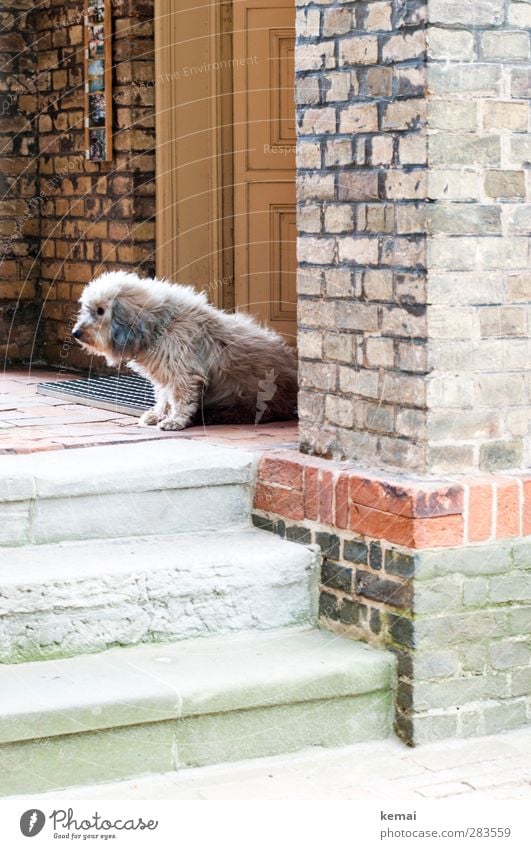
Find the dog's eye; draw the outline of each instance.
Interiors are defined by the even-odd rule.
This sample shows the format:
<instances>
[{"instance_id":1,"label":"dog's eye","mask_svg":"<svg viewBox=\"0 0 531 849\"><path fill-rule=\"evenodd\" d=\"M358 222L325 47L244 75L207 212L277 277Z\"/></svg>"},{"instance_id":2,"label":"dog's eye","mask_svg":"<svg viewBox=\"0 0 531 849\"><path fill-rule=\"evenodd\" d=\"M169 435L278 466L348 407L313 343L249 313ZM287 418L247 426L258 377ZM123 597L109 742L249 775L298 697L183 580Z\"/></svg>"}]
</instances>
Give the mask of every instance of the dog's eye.
<instances>
[{"instance_id":1,"label":"dog's eye","mask_svg":"<svg viewBox=\"0 0 531 849\"><path fill-rule=\"evenodd\" d=\"M98 315L103 315L105 311L103 307L99 306L96 311Z\"/></svg>"}]
</instances>

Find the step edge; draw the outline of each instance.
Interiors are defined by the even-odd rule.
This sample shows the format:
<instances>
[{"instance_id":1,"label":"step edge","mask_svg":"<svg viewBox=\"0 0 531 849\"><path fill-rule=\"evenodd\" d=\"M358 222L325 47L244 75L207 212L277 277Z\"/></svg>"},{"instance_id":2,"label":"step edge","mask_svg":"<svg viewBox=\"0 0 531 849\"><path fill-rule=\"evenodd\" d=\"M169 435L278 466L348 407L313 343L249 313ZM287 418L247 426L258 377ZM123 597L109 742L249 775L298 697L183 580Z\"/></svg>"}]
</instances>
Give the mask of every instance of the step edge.
<instances>
[{"instance_id":1,"label":"step edge","mask_svg":"<svg viewBox=\"0 0 531 849\"><path fill-rule=\"evenodd\" d=\"M388 699L392 691L392 687L384 682L378 686L354 691L333 693L329 695L315 695L307 699L296 699L284 701L264 701L248 704L235 704L224 709L189 712L184 712L167 710L150 720L126 721L103 724L86 725L76 728L70 727L60 730L55 733L44 733L38 736L0 736L0 747L15 745L19 743L37 742L64 737L78 736L98 732L118 730L124 728L146 727L161 723L220 716L235 713L246 713L263 709L270 709L326 703L367 696L382 694L382 699Z\"/></svg>"},{"instance_id":2,"label":"step edge","mask_svg":"<svg viewBox=\"0 0 531 849\"><path fill-rule=\"evenodd\" d=\"M141 695L134 698L134 710L161 711L155 721L166 721L174 719L277 706L344 697L353 697L378 692L387 693L393 689L395 681L395 668L394 655L383 649L377 649L358 642L341 640L352 644L352 658L337 658L335 666L326 668L321 676L307 666L302 672L298 681L293 679L291 670L286 670L288 685L281 678L271 682L266 669L262 681L258 675L252 683L242 686L238 681L230 680L226 688L219 686L208 692L208 683L199 687L192 681L179 690L167 683L153 679L147 672L139 675L138 689ZM69 723L65 718L65 728L59 727L56 734L47 734L42 736L60 736L67 733L83 733L82 729L71 731L71 720L77 714L86 714L98 707L99 721L83 730L98 730L146 723L135 721L110 721L109 713L123 711L124 704L133 705L130 693L127 702L117 693L104 704L69 705L64 701L58 706L43 708L33 713L15 712L3 714L4 722L9 715L15 718L27 717L22 721L32 727L36 716L54 718L71 716ZM370 685L360 679L369 667L360 668L359 659L361 650L370 654ZM34 738L33 733L15 736L0 732L0 745ZM302 635L313 633L314 629L304 625L281 629L285 634ZM34 661L44 672L46 664L76 664L76 657L58 661ZM308 688L309 698L286 699L286 693L292 693L302 687ZM17 672L24 668L23 663L9 667ZM152 653L164 652L164 646L155 646ZM247 635L243 632L229 637L241 639ZM261 636L264 640L276 632L267 632ZM220 703L226 705L222 711L219 707ZM131 647L131 653L136 649L145 647ZM183 648L187 641L178 644ZM266 696L272 686L273 692ZM334 681L339 675L339 682Z\"/></svg>"}]
</instances>

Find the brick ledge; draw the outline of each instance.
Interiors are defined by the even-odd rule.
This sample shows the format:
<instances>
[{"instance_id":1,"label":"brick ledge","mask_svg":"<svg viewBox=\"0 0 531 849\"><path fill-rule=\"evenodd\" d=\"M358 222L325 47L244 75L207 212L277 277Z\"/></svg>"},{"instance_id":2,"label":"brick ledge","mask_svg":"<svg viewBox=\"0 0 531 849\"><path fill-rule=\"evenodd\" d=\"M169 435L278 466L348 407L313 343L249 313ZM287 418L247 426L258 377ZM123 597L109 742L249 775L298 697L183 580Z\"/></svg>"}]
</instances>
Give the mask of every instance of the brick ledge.
<instances>
[{"instance_id":1,"label":"brick ledge","mask_svg":"<svg viewBox=\"0 0 531 849\"><path fill-rule=\"evenodd\" d=\"M449 476L438 478L379 472L372 473L350 464L324 460L293 451L265 455L259 463L254 500L255 510L281 518L316 521L328 526L415 549L458 546L531 535L531 471L475 476Z\"/></svg>"}]
</instances>

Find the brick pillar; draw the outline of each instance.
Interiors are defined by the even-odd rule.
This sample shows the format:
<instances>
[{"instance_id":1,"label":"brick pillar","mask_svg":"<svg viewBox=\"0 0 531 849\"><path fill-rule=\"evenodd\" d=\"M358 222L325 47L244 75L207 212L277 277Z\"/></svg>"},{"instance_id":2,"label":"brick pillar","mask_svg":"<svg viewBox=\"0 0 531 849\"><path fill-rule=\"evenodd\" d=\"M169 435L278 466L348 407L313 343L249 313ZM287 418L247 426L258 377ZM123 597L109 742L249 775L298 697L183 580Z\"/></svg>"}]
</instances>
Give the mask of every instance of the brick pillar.
<instances>
[{"instance_id":1,"label":"brick pillar","mask_svg":"<svg viewBox=\"0 0 531 849\"><path fill-rule=\"evenodd\" d=\"M428 121L429 143L428 196L431 201L428 218L428 325L429 347L427 468L434 471L494 470L529 466L530 389L531 385L529 236L531 231L531 183L530 179L531 141L528 134L531 85L529 54L530 3L499 0L475 0L471 2L432 0L429 4L428 56Z\"/></svg>"},{"instance_id":2,"label":"brick pillar","mask_svg":"<svg viewBox=\"0 0 531 849\"><path fill-rule=\"evenodd\" d=\"M301 449L309 453L417 472L443 472L517 468L529 461L529 319L530 277L527 271L529 220L525 165L529 162L528 111L530 6L527 2L430 0L339 3L299 3L296 60L298 113L299 317Z\"/></svg>"},{"instance_id":3,"label":"brick pillar","mask_svg":"<svg viewBox=\"0 0 531 849\"><path fill-rule=\"evenodd\" d=\"M311 453L420 470L426 468L426 387L427 351L425 213L426 181L426 67L425 0L407 2L307 3L303 1L297 15L298 33L296 55L298 115L299 289L300 411L302 449Z\"/></svg>"},{"instance_id":4,"label":"brick pillar","mask_svg":"<svg viewBox=\"0 0 531 849\"><path fill-rule=\"evenodd\" d=\"M257 524L294 539L309 538L323 547L321 616L324 627L388 647L397 655L396 730L410 744L447 736L465 736L527 725L531 717L531 545L530 404L531 396L529 239L531 222L529 107L531 4L526 0L375 0L349 3L299 0L296 63L298 108L299 294L300 409L302 452L328 458L293 456L279 472L273 455L262 461L255 501Z\"/></svg>"}]
</instances>

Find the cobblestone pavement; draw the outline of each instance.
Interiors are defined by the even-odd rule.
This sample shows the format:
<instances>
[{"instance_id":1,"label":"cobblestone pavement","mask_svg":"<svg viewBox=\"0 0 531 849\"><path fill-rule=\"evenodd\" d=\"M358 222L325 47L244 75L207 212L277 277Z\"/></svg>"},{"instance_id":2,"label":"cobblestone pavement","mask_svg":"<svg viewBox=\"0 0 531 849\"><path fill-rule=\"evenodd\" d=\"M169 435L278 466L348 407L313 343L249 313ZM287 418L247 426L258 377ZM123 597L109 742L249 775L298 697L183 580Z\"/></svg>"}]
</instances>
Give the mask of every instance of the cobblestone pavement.
<instances>
[{"instance_id":1,"label":"cobblestone pavement","mask_svg":"<svg viewBox=\"0 0 531 849\"><path fill-rule=\"evenodd\" d=\"M497 735L460 741L442 741L410 750L396 740L359 744L332 750L313 749L294 754L143 777L139 779L85 787L30 797L34 799L101 799L294 800L305 799L430 800L453 798L512 800L531 799L531 728Z\"/></svg>"},{"instance_id":2,"label":"cobblestone pavement","mask_svg":"<svg viewBox=\"0 0 531 849\"><path fill-rule=\"evenodd\" d=\"M205 439L210 442L260 451L273 449L298 447L297 422L280 422L267 425L193 427L180 432L166 433L154 428L140 428L136 417L71 402L54 397L37 394L37 384L45 381L79 379L81 374L41 369L14 368L0 373L0 454L27 453L99 445L150 441L154 439Z\"/></svg>"}]
</instances>

